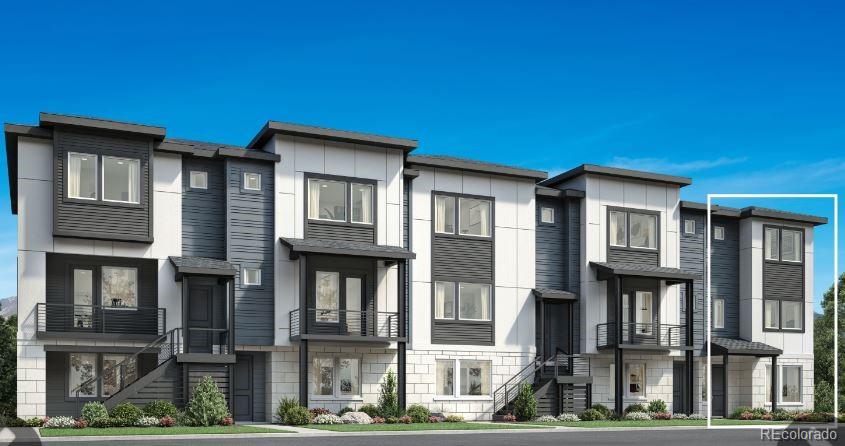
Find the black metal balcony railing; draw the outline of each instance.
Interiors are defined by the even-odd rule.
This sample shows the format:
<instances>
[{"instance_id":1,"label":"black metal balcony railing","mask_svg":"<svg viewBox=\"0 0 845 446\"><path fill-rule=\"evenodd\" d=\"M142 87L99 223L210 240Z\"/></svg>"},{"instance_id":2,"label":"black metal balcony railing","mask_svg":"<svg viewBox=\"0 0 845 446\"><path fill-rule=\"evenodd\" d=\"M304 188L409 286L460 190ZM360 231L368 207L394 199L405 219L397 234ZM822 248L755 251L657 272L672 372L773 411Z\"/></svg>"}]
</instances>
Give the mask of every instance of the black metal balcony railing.
<instances>
[{"instance_id":1,"label":"black metal balcony railing","mask_svg":"<svg viewBox=\"0 0 845 446\"><path fill-rule=\"evenodd\" d=\"M126 334L161 335L165 334L166 322L166 312L164 308L152 307L116 307L96 305L83 305L48 303L37 303L36 310L37 331L41 333L52 332L80 332Z\"/></svg>"},{"instance_id":2,"label":"black metal balcony railing","mask_svg":"<svg viewBox=\"0 0 845 446\"><path fill-rule=\"evenodd\" d=\"M678 348L686 346L686 325L652 323L641 323L625 322L622 326L621 340L617 343L617 327L616 322L597 324L597 348L616 346L621 344L650 346L672 348Z\"/></svg>"},{"instance_id":3,"label":"black metal balcony railing","mask_svg":"<svg viewBox=\"0 0 845 446\"><path fill-rule=\"evenodd\" d=\"M348 310L321 310L310 308L306 310L307 333L312 334L393 338L399 337L399 314L395 312L383 312ZM300 319L300 309L289 312L289 317L291 336L298 336L302 334L303 325Z\"/></svg>"},{"instance_id":4,"label":"black metal balcony railing","mask_svg":"<svg viewBox=\"0 0 845 446\"><path fill-rule=\"evenodd\" d=\"M186 330L187 338L185 353L197 353L226 354L230 354L229 331L226 329L208 328L200 327L189 327L184 330Z\"/></svg>"}]
</instances>

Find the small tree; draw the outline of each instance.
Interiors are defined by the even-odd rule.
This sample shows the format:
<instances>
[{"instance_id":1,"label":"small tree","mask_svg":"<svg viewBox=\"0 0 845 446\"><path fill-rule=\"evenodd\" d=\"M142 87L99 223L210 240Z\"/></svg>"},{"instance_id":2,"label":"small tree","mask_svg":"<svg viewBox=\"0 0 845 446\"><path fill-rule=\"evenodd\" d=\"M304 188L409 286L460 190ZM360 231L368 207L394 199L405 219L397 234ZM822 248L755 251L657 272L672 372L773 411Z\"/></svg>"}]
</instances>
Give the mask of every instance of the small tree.
<instances>
[{"instance_id":1,"label":"small tree","mask_svg":"<svg viewBox=\"0 0 845 446\"><path fill-rule=\"evenodd\" d=\"M519 421L529 421L535 418L537 413L537 403L532 386L529 382L523 382L520 387L519 392L514 402L514 414Z\"/></svg>"},{"instance_id":2,"label":"small tree","mask_svg":"<svg viewBox=\"0 0 845 446\"><path fill-rule=\"evenodd\" d=\"M195 424L201 426L207 426L216 425L229 416L227 404L224 396L210 376L204 376L196 389L193 396L189 401L185 409L187 417Z\"/></svg>"},{"instance_id":3,"label":"small tree","mask_svg":"<svg viewBox=\"0 0 845 446\"><path fill-rule=\"evenodd\" d=\"M381 385L379 399L378 398L379 411L382 417L398 417L401 415L398 401L397 386L397 379L395 374L392 370L388 370L384 380Z\"/></svg>"},{"instance_id":4,"label":"small tree","mask_svg":"<svg viewBox=\"0 0 845 446\"><path fill-rule=\"evenodd\" d=\"M0 416L16 417L16 412L17 381L16 376L16 349L17 327L17 315L12 315L7 318L0 317Z\"/></svg>"}]
</instances>

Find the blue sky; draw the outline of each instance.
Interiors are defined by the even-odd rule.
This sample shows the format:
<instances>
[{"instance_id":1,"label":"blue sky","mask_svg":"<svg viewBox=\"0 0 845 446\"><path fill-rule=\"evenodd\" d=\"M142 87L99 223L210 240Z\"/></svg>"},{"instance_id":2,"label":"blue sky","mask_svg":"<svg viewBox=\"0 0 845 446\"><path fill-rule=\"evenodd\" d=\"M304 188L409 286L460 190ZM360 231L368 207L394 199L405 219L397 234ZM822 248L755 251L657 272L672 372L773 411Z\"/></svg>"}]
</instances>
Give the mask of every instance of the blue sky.
<instances>
[{"instance_id":1,"label":"blue sky","mask_svg":"<svg viewBox=\"0 0 845 446\"><path fill-rule=\"evenodd\" d=\"M311 2L197 3L16 2L5 5L0 37L4 53L0 75L0 121L35 124L38 111L91 115L167 126L169 136L245 145L267 118L418 138L421 153L443 153L560 172L585 161L692 176L696 182L682 191L685 199L703 200L706 193L837 193L845 191L845 75L843 5L832 2L525 2ZM0 296L15 294L16 221L9 211L7 179L2 178L0 190ZM820 295L832 282L832 224L818 229L816 249L816 295ZM829 216L833 213L829 201L778 200L764 205Z\"/></svg>"}]
</instances>

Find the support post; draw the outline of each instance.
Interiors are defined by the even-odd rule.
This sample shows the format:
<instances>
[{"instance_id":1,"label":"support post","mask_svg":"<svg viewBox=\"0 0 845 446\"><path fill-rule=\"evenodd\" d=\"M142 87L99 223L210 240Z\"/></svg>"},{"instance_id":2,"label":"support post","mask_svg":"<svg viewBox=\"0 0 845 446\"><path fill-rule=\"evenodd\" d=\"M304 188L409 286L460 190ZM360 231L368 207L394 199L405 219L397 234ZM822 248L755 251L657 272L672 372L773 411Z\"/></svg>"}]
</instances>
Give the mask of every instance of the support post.
<instances>
[{"instance_id":1,"label":"support post","mask_svg":"<svg viewBox=\"0 0 845 446\"><path fill-rule=\"evenodd\" d=\"M308 332L309 323L307 309L307 292L308 284L307 255L300 254L299 259L299 313L300 317L299 328L300 339L299 352L299 396L300 406L308 407L308 368L309 363L308 352L308 342L305 336Z\"/></svg>"},{"instance_id":2,"label":"support post","mask_svg":"<svg viewBox=\"0 0 845 446\"><path fill-rule=\"evenodd\" d=\"M400 410L405 411L407 398L406 397L406 342L398 342L398 361L397 384L398 402Z\"/></svg>"},{"instance_id":3,"label":"support post","mask_svg":"<svg viewBox=\"0 0 845 446\"><path fill-rule=\"evenodd\" d=\"M771 359L771 398L772 406L771 411L774 412L778 410L777 406L778 386L777 356L778 355L773 355Z\"/></svg>"},{"instance_id":4,"label":"support post","mask_svg":"<svg viewBox=\"0 0 845 446\"><path fill-rule=\"evenodd\" d=\"M685 282L685 294L687 298L685 304L686 312L685 317L686 327L686 340L685 344L689 347L695 347L694 330L694 290L692 281ZM694 409L694 359L693 350L686 350L686 362L685 377L686 381L685 410L687 414L692 414Z\"/></svg>"},{"instance_id":5,"label":"support post","mask_svg":"<svg viewBox=\"0 0 845 446\"><path fill-rule=\"evenodd\" d=\"M615 352L615 364L614 371L615 385L614 408L617 415L621 417L623 413L623 401L622 397L624 388L623 380L624 374L624 360L623 349L616 347Z\"/></svg>"},{"instance_id":6,"label":"support post","mask_svg":"<svg viewBox=\"0 0 845 446\"><path fill-rule=\"evenodd\" d=\"M300 405L304 407L308 407L308 341L304 339L300 341L299 350L299 397Z\"/></svg>"},{"instance_id":7,"label":"support post","mask_svg":"<svg viewBox=\"0 0 845 446\"><path fill-rule=\"evenodd\" d=\"M189 353L188 348L188 340L189 332L187 323L189 295L189 275L183 275L182 279L182 344L184 349L184 353Z\"/></svg>"},{"instance_id":8,"label":"support post","mask_svg":"<svg viewBox=\"0 0 845 446\"><path fill-rule=\"evenodd\" d=\"M403 339L398 342L398 369L397 373L398 383L398 401L400 409L404 410L406 406L406 391L407 387L406 380L406 359L407 321L406 288L406 276L407 260L400 260L397 262L398 286L398 301L399 323L398 331L399 337Z\"/></svg>"},{"instance_id":9,"label":"support post","mask_svg":"<svg viewBox=\"0 0 845 446\"><path fill-rule=\"evenodd\" d=\"M729 405L729 386L728 379L729 357L728 353L724 353L723 358L723 388L724 386L723 394L723 412L726 419L729 413L728 411Z\"/></svg>"},{"instance_id":10,"label":"support post","mask_svg":"<svg viewBox=\"0 0 845 446\"><path fill-rule=\"evenodd\" d=\"M228 293L229 297L228 306L228 331L227 342L228 354L235 354L235 280L233 278L228 281ZM230 388L234 386L230 386Z\"/></svg>"},{"instance_id":11,"label":"support post","mask_svg":"<svg viewBox=\"0 0 845 446\"><path fill-rule=\"evenodd\" d=\"M685 374L684 378L685 382L684 389L685 393L684 398L684 412L689 415L693 413L694 409L693 398L694 398L693 383L694 382L693 375L694 370L693 351L689 350L685 352Z\"/></svg>"}]
</instances>

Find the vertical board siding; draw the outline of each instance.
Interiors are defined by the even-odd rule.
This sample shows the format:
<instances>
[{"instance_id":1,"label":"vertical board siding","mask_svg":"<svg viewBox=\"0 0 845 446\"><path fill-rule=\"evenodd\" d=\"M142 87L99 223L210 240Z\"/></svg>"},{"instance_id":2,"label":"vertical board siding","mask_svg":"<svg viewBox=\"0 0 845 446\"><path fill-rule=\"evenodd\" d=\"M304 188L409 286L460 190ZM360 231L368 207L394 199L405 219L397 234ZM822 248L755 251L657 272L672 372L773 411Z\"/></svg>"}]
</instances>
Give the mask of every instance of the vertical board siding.
<instances>
[{"instance_id":1,"label":"vertical board siding","mask_svg":"<svg viewBox=\"0 0 845 446\"><path fill-rule=\"evenodd\" d=\"M265 405L267 376L266 375L266 353L253 353L253 386L252 390L253 398L253 421L262 421L266 420Z\"/></svg>"},{"instance_id":2,"label":"vertical board siding","mask_svg":"<svg viewBox=\"0 0 845 446\"><path fill-rule=\"evenodd\" d=\"M236 344L259 345L273 345L274 338L274 165L269 163L230 159L225 162L228 181L227 192L227 259L238 267L235 291L235 340ZM261 286L245 286L240 282L243 267L255 267L261 269ZM243 190L243 172L257 173L261 174L261 191Z\"/></svg>"},{"instance_id":3,"label":"vertical board siding","mask_svg":"<svg viewBox=\"0 0 845 446\"><path fill-rule=\"evenodd\" d=\"M54 135L54 218L53 227L56 234L116 240L151 242L153 236L152 227L151 172L152 140L121 138L101 135L85 134L60 130L55 130ZM98 199L89 201L66 198L67 175L67 152L72 152L140 159L140 180L139 205L102 202L102 158L98 156Z\"/></svg>"},{"instance_id":4,"label":"vertical board siding","mask_svg":"<svg viewBox=\"0 0 845 446\"><path fill-rule=\"evenodd\" d=\"M224 171L224 163L219 160L184 156L183 161L182 186L182 255L187 256L194 256L221 259L226 259L226 185ZM196 189L190 188L190 171L201 171L207 173L208 189Z\"/></svg>"}]
</instances>

